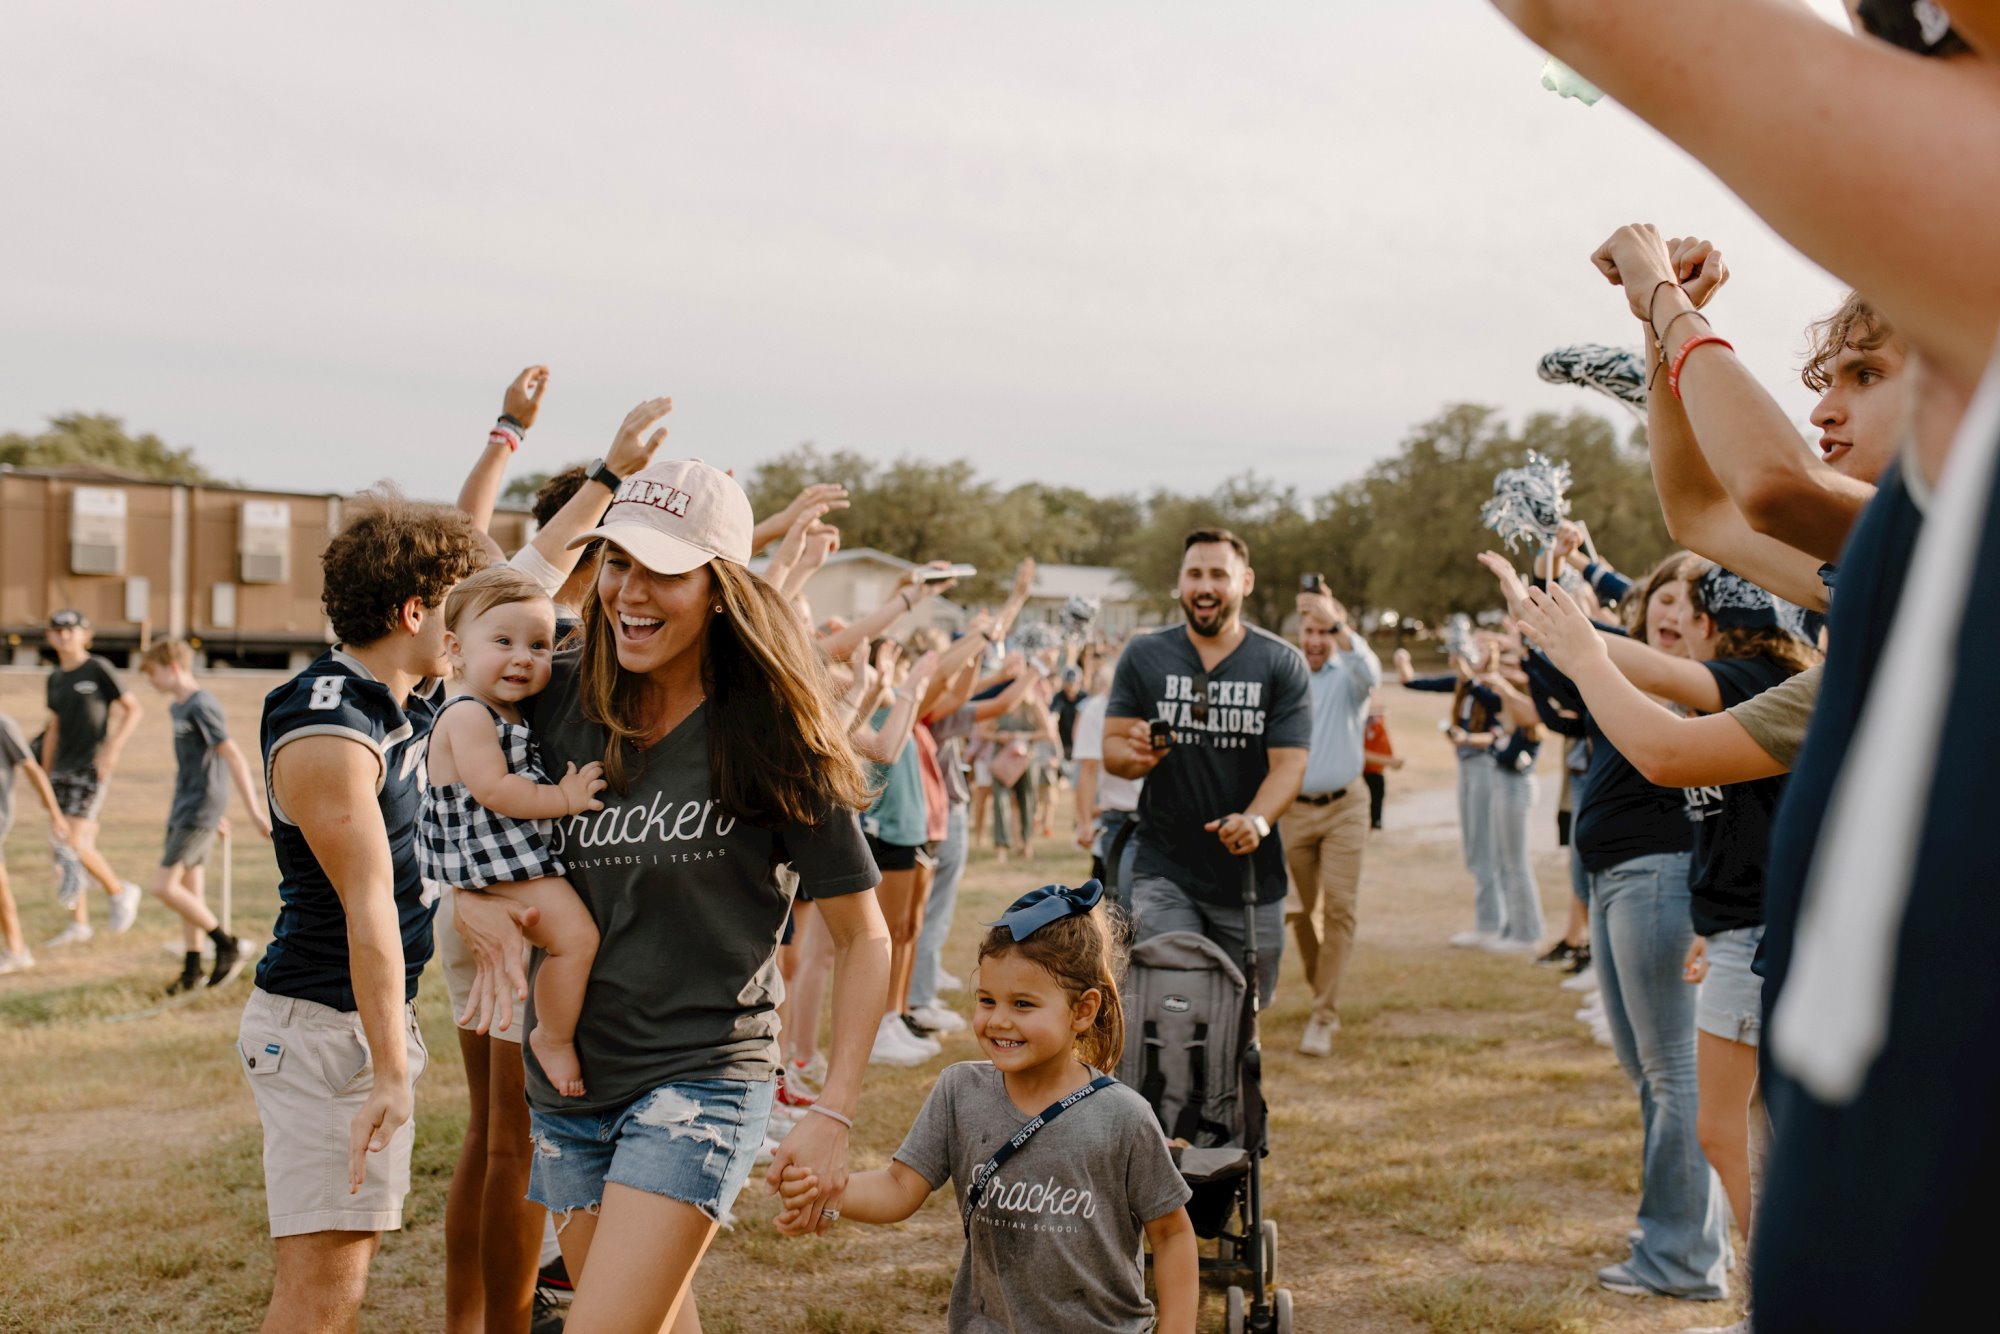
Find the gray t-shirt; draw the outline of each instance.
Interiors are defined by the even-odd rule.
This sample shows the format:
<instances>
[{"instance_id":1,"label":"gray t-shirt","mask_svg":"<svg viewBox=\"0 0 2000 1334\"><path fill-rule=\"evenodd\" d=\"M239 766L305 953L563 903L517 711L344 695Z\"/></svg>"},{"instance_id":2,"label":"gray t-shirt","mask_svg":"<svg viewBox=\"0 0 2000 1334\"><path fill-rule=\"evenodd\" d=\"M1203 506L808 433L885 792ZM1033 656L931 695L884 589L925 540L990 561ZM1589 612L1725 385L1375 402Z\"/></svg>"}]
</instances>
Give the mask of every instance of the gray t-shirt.
<instances>
[{"instance_id":1,"label":"gray t-shirt","mask_svg":"<svg viewBox=\"0 0 2000 1334\"><path fill-rule=\"evenodd\" d=\"M630 792L602 791L603 809L555 821L547 845L569 868L568 879L591 913L601 935L576 1034L587 1096L564 1099L549 1086L530 1045L525 1052L529 1099L538 1110L565 1113L615 1110L664 1083L708 1079L771 1080L777 1067L777 1004L783 993L775 958L794 892L777 873L788 862L815 900L871 889L880 878L853 811L829 807L818 824L760 828L727 812L713 797L709 769L708 707L704 703L663 740L641 753L627 750ZM529 706L529 718L547 774L603 758L606 732L582 717L574 653L558 656L551 685ZM535 1023L531 992L527 1028Z\"/></svg>"},{"instance_id":2,"label":"gray t-shirt","mask_svg":"<svg viewBox=\"0 0 2000 1334\"><path fill-rule=\"evenodd\" d=\"M97 750L107 734L109 706L124 694L105 659L90 656L74 670L54 669L49 676L46 690L47 706L58 722L57 743L51 773L79 773L93 768Z\"/></svg>"},{"instance_id":3,"label":"gray t-shirt","mask_svg":"<svg viewBox=\"0 0 2000 1334\"><path fill-rule=\"evenodd\" d=\"M1148 1331L1154 1326L1154 1307L1144 1294L1143 1227L1185 1205L1192 1193L1177 1171L1155 1117L1141 1095L1123 1085L1112 1085L1070 1107L1036 1134L1001 1167L976 1213L951 1294L948 1329L955 1334L999 1334L1004 1331ZM1010 1103L1001 1073L985 1061L951 1065L933 1088L895 1159L918 1173L935 1191L949 1178L962 1216L965 1191L977 1170L1030 1119Z\"/></svg>"},{"instance_id":4,"label":"gray t-shirt","mask_svg":"<svg viewBox=\"0 0 2000 1334\"><path fill-rule=\"evenodd\" d=\"M214 749L229 737L223 708L207 691L198 689L184 702L174 702L169 708L177 767L173 796L167 823L170 828L216 829L228 805L229 777L227 766Z\"/></svg>"},{"instance_id":5,"label":"gray t-shirt","mask_svg":"<svg viewBox=\"0 0 2000 1334\"><path fill-rule=\"evenodd\" d=\"M1218 904L1241 904L1242 864L1204 824L1248 807L1268 773L1268 749L1308 749L1311 743L1311 703L1308 671L1301 651L1276 636L1251 626L1238 648L1209 672L1207 723L1195 722L1190 704L1203 665L1184 627L1176 626L1132 637L1118 662L1107 710L1109 718L1165 719L1173 729L1174 745L1147 777L1140 795L1135 875L1165 877L1197 900ZM1284 899L1287 874L1276 824L1254 854L1260 904Z\"/></svg>"},{"instance_id":6,"label":"gray t-shirt","mask_svg":"<svg viewBox=\"0 0 2000 1334\"><path fill-rule=\"evenodd\" d=\"M1822 665L1816 664L1726 710L1771 758L1789 770L1796 763L1819 693Z\"/></svg>"},{"instance_id":7,"label":"gray t-shirt","mask_svg":"<svg viewBox=\"0 0 2000 1334\"><path fill-rule=\"evenodd\" d=\"M32 757L28 744L17 724L8 716L0 713L0 838L4 838L11 826L16 775L19 765Z\"/></svg>"}]
</instances>

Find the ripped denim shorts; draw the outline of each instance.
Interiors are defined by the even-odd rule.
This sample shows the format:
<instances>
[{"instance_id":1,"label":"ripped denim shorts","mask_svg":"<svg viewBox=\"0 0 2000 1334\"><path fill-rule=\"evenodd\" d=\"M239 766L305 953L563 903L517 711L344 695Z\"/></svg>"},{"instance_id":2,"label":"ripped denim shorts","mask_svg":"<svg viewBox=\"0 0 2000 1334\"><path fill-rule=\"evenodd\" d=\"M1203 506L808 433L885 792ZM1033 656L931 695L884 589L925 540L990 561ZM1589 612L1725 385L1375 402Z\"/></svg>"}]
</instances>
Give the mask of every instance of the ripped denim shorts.
<instances>
[{"instance_id":1,"label":"ripped denim shorts","mask_svg":"<svg viewBox=\"0 0 2000 1334\"><path fill-rule=\"evenodd\" d=\"M712 1220L722 1221L747 1179L763 1141L776 1083L718 1079L668 1083L615 1110L564 1114L530 1111L533 1147L528 1198L552 1211L560 1228L577 1208L597 1212L607 1181L691 1204Z\"/></svg>"}]
</instances>

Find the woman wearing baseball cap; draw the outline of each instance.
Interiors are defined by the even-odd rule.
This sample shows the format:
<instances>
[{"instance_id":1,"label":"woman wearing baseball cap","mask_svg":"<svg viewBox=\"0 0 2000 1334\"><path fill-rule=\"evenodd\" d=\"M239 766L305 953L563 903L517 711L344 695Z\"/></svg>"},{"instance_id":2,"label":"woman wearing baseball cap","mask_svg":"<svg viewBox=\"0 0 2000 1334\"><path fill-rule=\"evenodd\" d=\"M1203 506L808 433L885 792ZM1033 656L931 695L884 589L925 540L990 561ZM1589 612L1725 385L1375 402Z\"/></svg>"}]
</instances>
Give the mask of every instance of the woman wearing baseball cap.
<instances>
[{"instance_id":1,"label":"woman wearing baseball cap","mask_svg":"<svg viewBox=\"0 0 2000 1334\"><path fill-rule=\"evenodd\" d=\"M816 651L782 595L748 570L754 524L748 499L732 477L696 459L657 463L620 484L601 525L570 545L602 541L580 648L559 656L548 690L525 707L546 765L604 762L603 808L557 821L549 842L603 933L576 1033L587 1096L561 1098L524 1047L536 1150L529 1195L554 1213L569 1272L581 1275L571 1316L592 1327L660 1329L668 1319L689 1320L693 1272L762 1145L778 1065L776 952L791 899L776 872L788 863L820 908L837 946L831 1060L823 1094L778 1149L771 1179L795 1162L833 1184L818 1206L836 1212L847 1174L848 1134L888 978L888 935L873 892L879 877L854 813L869 797ZM502 1022L524 989L517 926L504 902L459 891L456 920L481 960L471 1007Z\"/></svg>"}]
</instances>

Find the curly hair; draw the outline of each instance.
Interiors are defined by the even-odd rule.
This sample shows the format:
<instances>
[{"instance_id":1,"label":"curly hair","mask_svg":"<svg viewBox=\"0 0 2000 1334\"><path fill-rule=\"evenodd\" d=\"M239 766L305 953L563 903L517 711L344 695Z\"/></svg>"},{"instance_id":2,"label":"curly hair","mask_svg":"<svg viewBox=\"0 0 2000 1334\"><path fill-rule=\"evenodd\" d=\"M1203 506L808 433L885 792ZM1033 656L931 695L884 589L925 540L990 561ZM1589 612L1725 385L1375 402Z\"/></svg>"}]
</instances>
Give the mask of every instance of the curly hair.
<instances>
[{"instance_id":1,"label":"curly hair","mask_svg":"<svg viewBox=\"0 0 2000 1334\"><path fill-rule=\"evenodd\" d=\"M588 478L583 467L574 465L548 477L537 490L532 500L531 513L538 528L545 527L568 502Z\"/></svg>"},{"instance_id":2,"label":"curly hair","mask_svg":"<svg viewBox=\"0 0 2000 1334\"><path fill-rule=\"evenodd\" d=\"M345 525L321 554L324 575L323 606L339 643L354 647L377 643L393 631L402 606L412 597L428 608L438 608L455 584L486 563L481 534L466 515L455 508L411 501L387 484L366 491L348 506Z\"/></svg>"},{"instance_id":3,"label":"curly hair","mask_svg":"<svg viewBox=\"0 0 2000 1334\"><path fill-rule=\"evenodd\" d=\"M1092 911L1061 918L1038 929L1024 941L1016 941L1008 927L993 927L982 937L977 961L1013 952L1047 972L1062 988L1074 1006L1092 989L1100 995L1093 1025L1076 1037L1076 1056L1088 1066L1105 1074L1116 1070L1124 1051L1124 1024L1118 986L1123 961L1107 916L1117 910L1107 900Z\"/></svg>"},{"instance_id":4,"label":"curly hair","mask_svg":"<svg viewBox=\"0 0 2000 1334\"><path fill-rule=\"evenodd\" d=\"M1839 307L1831 315L1807 327L1809 345L1807 359L1800 372L1803 383L1815 393L1824 393L1832 384L1832 366L1843 351L1851 347L1858 351L1876 350L1899 337L1893 325L1865 298L1851 290Z\"/></svg>"}]
</instances>

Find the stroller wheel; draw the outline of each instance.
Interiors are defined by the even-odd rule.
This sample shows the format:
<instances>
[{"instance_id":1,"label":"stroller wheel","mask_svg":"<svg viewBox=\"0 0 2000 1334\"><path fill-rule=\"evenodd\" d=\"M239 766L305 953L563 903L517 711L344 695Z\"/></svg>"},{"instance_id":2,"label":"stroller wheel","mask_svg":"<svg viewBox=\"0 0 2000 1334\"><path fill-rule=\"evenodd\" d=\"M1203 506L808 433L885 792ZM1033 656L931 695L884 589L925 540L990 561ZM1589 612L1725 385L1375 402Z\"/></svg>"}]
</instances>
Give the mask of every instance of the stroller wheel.
<instances>
[{"instance_id":1,"label":"stroller wheel","mask_svg":"<svg viewBox=\"0 0 2000 1334\"><path fill-rule=\"evenodd\" d=\"M1238 1286L1231 1286L1227 1289L1225 1306L1227 1334L1246 1334L1246 1300L1244 1290Z\"/></svg>"},{"instance_id":2,"label":"stroller wheel","mask_svg":"<svg viewBox=\"0 0 2000 1334\"><path fill-rule=\"evenodd\" d=\"M1293 1334L1293 1309L1291 1295L1288 1289L1275 1289L1274 1294L1275 1334Z\"/></svg>"},{"instance_id":3,"label":"stroller wheel","mask_svg":"<svg viewBox=\"0 0 2000 1334\"><path fill-rule=\"evenodd\" d=\"M1271 1286L1275 1282L1278 1229L1276 1221L1267 1219L1262 1222L1261 1229L1262 1270L1265 1287Z\"/></svg>"}]
</instances>

